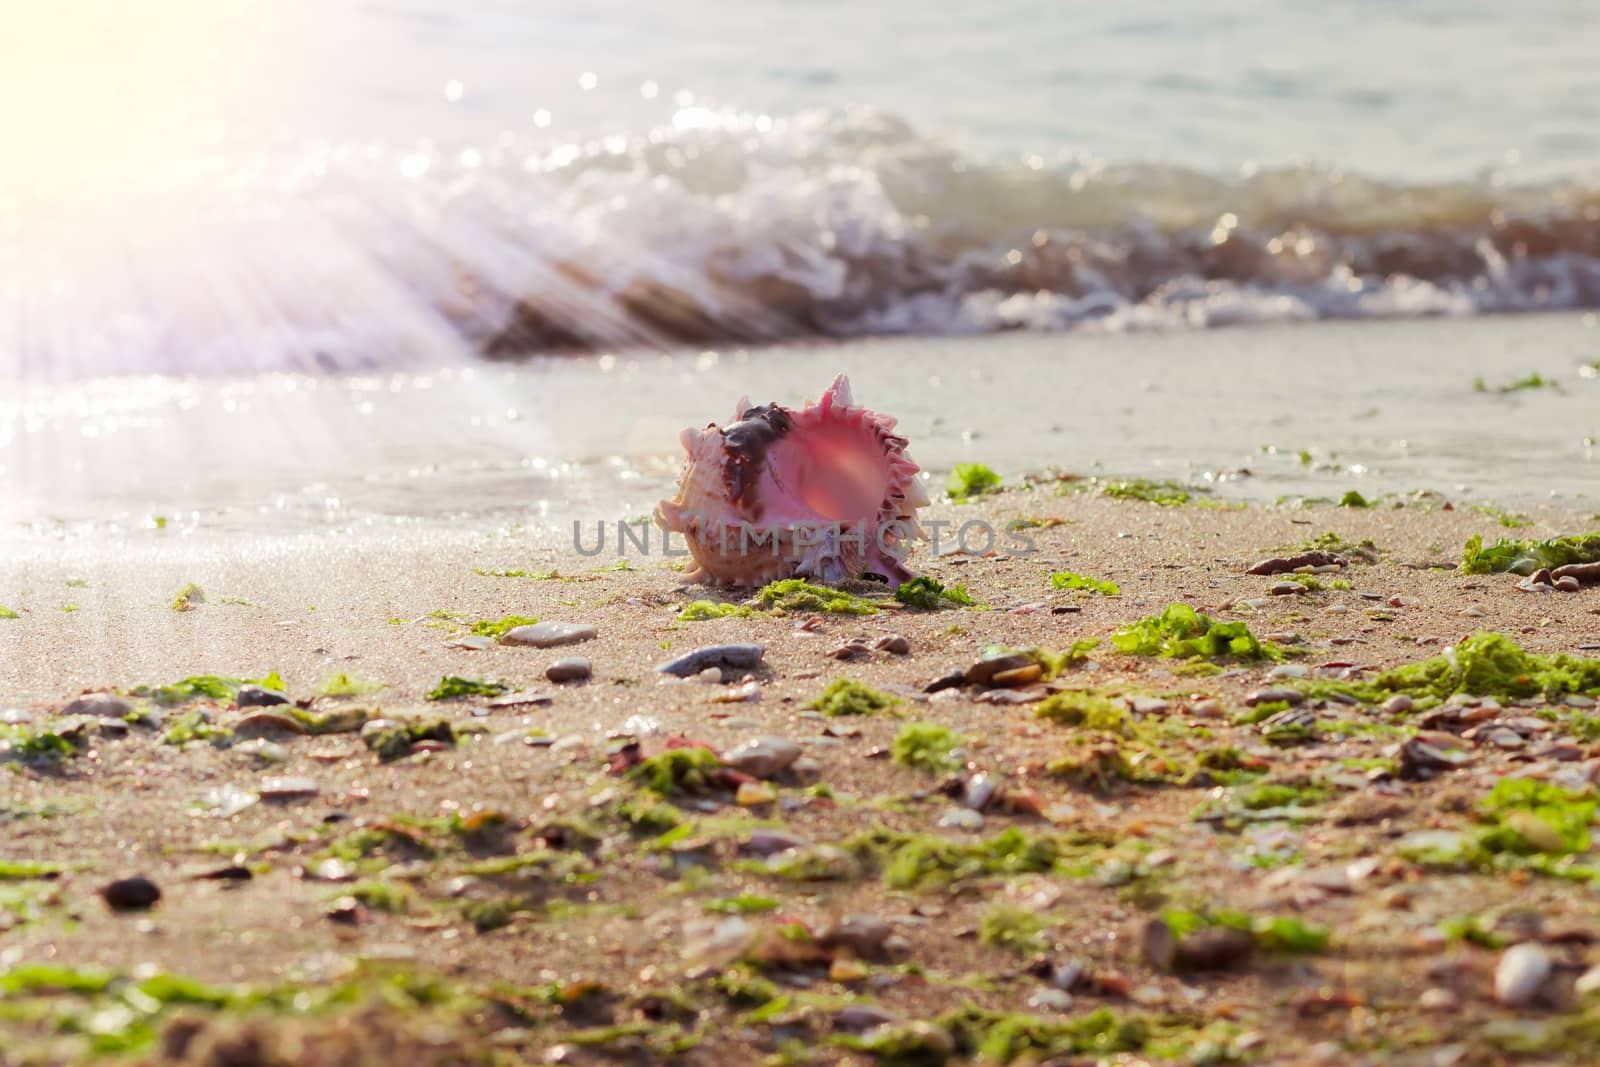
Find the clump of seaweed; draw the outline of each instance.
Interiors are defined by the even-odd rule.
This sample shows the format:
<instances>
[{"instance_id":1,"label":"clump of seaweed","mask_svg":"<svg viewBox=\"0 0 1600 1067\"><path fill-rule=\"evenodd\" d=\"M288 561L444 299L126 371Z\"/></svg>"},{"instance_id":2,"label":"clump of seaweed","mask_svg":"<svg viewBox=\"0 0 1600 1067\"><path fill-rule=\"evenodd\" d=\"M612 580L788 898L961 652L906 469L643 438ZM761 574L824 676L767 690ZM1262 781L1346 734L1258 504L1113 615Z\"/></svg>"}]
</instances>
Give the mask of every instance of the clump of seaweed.
<instances>
[{"instance_id":1,"label":"clump of seaweed","mask_svg":"<svg viewBox=\"0 0 1600 1067\"><path fill-rule=\"evenodd\" d=\"M1457 693L1514 700L1543 694L1548 699L1564 694L1600 694L1600 659L1588 659L1565 654L1541 655L1525 651L1511 639L1499 633L1480 631L1437 656L1382 673L1373 685L1375 690L1443 700Z\"/></svg>"},{"instance_id":2,"label":"clump of seaweed","mask_svg":"<svg viewBox=\"0 0 1600 1067\"><path fill-rule=\"evenodd\" d=\"M963 503L974 497L999 491L1002 485L1002 477L984 464L977 463L956 464L948 477L945 489L947 496L956 503Z\"/></svg>"},{"instance_id":3,"label":"clump of seaweed","mask_svg":"<svg viewBox=\"0 0 1600 1067\"><path fill-rule=\"evenodd\" d=\"M473 635L490 637L499 642L509 630L538 623L538 618L513 615L508 615L496 620L481 620L471 624L470 631Z\"/></svg>"},{"instance_id":4,"label":"clump of seaweed","mask_svg":"<svg viewBox=\"0 0 1600 1067\"><path fill-rule=\"evenodd\" d=\"M840 590L813 584L799 578L791 578L772 582L761 588L753 599L762 608L793 613L817 612L862 615L876 614L879 610L871 601Z\"/></svg>"},{"instance_id":5,"label":"clump of seaweed","mask_svg":"<svg viewBox=\"0 0 1600 1067\"><path fill-rule=\"evenodd\" d=\"M443 676L436 687L425 696L427 700L436 702L454 700L475 696L499 696L509 691L510 686L505 683L497 681L473 679L460 676Z\"/></svg>"},{"instance_id":6,"label":"clump of seaweed","mask_svg":"<svg viewBox=\"0 0 1600 1067\"><path fill-rule=\"evenodd\" d=\"M953 754L967 739L937 723L915 722L903 726L892 743L891 752L894 761L903 765L937 773L953 769L960 764Z\"/></svg>"},{"instance_id":7,"label":"clump of seaweed","mask_svg":"<svg viewBox=\"0 0 1600 1067\"><path fill-rule=\"evenodd\" d=\"M1106 580L1101 580L1070 572L1057 572L1050 575L1051 585L1057 589L1078 590L1086 590L1110 597L1120 596L1120 589L1116 583Z\"/></svg>"},{"instance_id":8,"label":"clump of seaweed","mask_svg":"<svg viewBox=\"0 0 1600 1067\"><path fill-rule=\"evenodd\" d=\"M1161 615L1148 617L1114 632L1112 639L1114 646L1121 652L1138 655L1207 660L1229 656L1250 660L1280 659L1283 655L1276 647L1255 637L1244 622L1219 623L1186 604L1176 603L1169 606Z\"/></svg>"},{"instance_id":9,"label":"clump of seaweed","mask_svg":"<svg viewBox=\"0 0 1600 1067\"><path fill-rule=\"evenodd\" d=\"M912 607L928 610L974 606L979 603L960 585L946 587L931 577L919 576L901 584L894 594L897 601Z\"/></svg>"},{"instance_id":10,"label":"clump of seaweed","mask_svg":"<svg viewBox=\"0 0 1600 1067\"><path fill-rule=\"evenodd\" d=\"M699 599L686 604L677 615L678 621L706 621L720 618L752 615L752 610L747 606L704 599Z\"/></svg>"},{"instance_id":11,"label":"clump of seaweed","mask_svg":"<svg viewBox=\"0 0 1600 1067\"><path fill-rule=\"evenodd\" d=\"M830 717L869 715L888 710L900 703L899 699L850 679L840 678L830 683L820 696L808 706Z\"/></svg>"},{"instance_id":12,"label":"clump of seaweed","mask_svg":"<svg viewBox=\"0 0 1600 1067\"><path fill-rule=\"evenodd\" d=\"M1600 531L1588 534L1560 537L1541 541L1499 538L1491 545L1485 547L1481 535L1473 535L1465 545L1460 569L1463 574L1512 573L1526 576L1542 569L1578 564L1600 562Z\"/></svg>"}]
</instances>

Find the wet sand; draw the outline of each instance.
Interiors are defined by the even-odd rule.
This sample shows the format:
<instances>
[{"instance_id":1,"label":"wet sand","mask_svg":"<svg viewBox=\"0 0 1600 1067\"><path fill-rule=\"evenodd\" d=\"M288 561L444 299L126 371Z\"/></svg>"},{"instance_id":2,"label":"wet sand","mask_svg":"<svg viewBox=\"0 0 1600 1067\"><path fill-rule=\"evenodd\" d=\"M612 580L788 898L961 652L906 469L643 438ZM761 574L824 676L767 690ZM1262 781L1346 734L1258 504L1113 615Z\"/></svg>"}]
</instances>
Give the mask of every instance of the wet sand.
<instances>
[{"instance_id":1,"label":"wet sand","mask_svg":"<svg viewBox=\"0 0 1600 1067\"><path fill-rule=\"evenodd\" d=\"M1244 706L1273 664L1220 663L1220 674L1114 651L1107 639L1119 627L1181 601L1297 652L1313 678L1367 677L1494 629L1534 652L1575 652L1600 640L1600 593L1528 594L1505 575L1459 576L1452 569L1467 536L1509 531L1440 497L1369 511L1332 507L1228 509L1013 491L965 506L938 505L932 517L1062 520L1037 530L1031 558L912 557L945 584L962 584L989 609L676 620L687 600L704 595L657 559L603 570L508 533L340 547L281 543L241 555L163 549L155 533L116 559L39 558L0 565L0 708L13 709L12 740L53 730L72 739L73 753L0 767L6 864L45 865L0 883L0 1007L12 1050L0 1062L76 1062L88 1041L66 1017L96 1018L110 1046L164 1040L168 1060L242 1062L224 1057L242 1041L255 1050L245 1062L651 1061L679 1047L686 1063L783 1054L795 1062L874 1058L900 1041L930 1058L971 1055L996 1024L985 1010L1037 1016L1034 1047L1091 1063L1095 1049L1202 1059L1207 1049L1261 1063L1503 1063L1514 1046L1544 1050L1533 1062L1577 1062L1599 1054L1572 982L1592 963L1595 905L1584 883L1529 870L1458 870L1418 862L1407 834L1472 829L1477 803L1512 773L1583 789L1600 768L1581 707L1473 709L1474 723L1512 721L1508 747L1482 738L1460 742L1461 766L1426 781L1401 779L1397 748L1417 736L1445 743L1416 716L1313 699L1304 744L1271 744ZM223 699L164 708L136 699L148 720L123 728L57 717L80 691L278 672L313 714L354 709L393 720L453 725L454 742L428 741L383 764L355 733L274 733L257 712ZM930 697L921 690L994 644L1065 649L1084 637L1103 643L1050 684L1091 690L1128 709L1131 735L1037 718L974 687ZM724 779L672 796L684 829L629 824L652 794L608 770L661 753L671 737L729 752L755 737L788 738L813 762L766 785ZM1295 918L1331 940L1304 954L1267 950L1193 970L1150 954L1150 922L1173 908ZM932 834L960 847L1013 830L1061 849L1047 870L966 870L952 882L894 883L892 834ZM1327 532L1373 540L1378 562L1355 562L1304 596L1269 596L1274 579L1242 572L1255 560ZM653 665L701 645L759 641L767 650L749 702L715 702L733 688L667 681ZM228 988L232 1000L215 1010L162 994L61 992L32 963L146 975L157 970ZM455 647L470 623L511 614L593 625L598 637L563 649ZM1555 975L1524 1003L1495 1003L1493 974L1506 944L1539 943ZM903 765L891 755L907 722L940 723L967 740L944 771ZM808 709L833 679L852 678L897 698L894 709L849 719ZM431 703L424 697L446 675L500 680L549 702L492 708L484 698ZM154 910L113 915L97 892L113 878L144 874L162 887ZM981 816L939 791L982 770L1003 783ZM809 877L776 876L749 852L803 842ZM849 639L904 635L911 651L844 661L829 653ZM1517 536L1540 537L1594 527L1592 518L1549 507ZM253 712L271 746L233 736L171 744L173 730L238 727ZM1143 1023L1117 1037L1061 1036L1100 1009ZM1052 589L1051 571L1079 572L1120 585L1120 597ZM542 676L555 659L581 654L593 663L588 683L555 685ZM314 698L336 671L383 686L355 699ZM1283 785L1291 804L1265 813L1247 806L1263 785ZM362 1005L303 1011L331 981ZM1238 773L1179 774L1228 749ZM1122 751L1134 770L1091 773L1095 760ZM173 601L189 582L206 601L181 613ZM888 924L834 930L842 916L873 915ZM397 993L395 970L438 981L427 996L408 978ZM275 988L266 1005L242 1000L237 987ZM545 581L478 572L558 570ZM1028 1042L1001 1042L1001 1059L1025 1056Z\"/></svg>"}]
</instances>

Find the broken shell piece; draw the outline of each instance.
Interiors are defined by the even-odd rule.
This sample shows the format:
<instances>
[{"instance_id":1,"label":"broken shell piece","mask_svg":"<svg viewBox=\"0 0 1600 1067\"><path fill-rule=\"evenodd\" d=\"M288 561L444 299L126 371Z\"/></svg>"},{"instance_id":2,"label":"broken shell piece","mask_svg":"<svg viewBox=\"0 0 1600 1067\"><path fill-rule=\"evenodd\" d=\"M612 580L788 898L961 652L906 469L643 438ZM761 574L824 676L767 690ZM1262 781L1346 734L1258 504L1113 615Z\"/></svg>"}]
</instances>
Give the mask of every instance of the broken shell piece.
<instances>
[{"instance_id":1,"label":"broken shell piece","mask_svg":"<svg viewBox=\"0 0 1600 1067\"><path fill-rule=\"evenodd\" d=\"M853 405L847 378L840 375L816 404L797 410L773 404L756 407L741 399L729 425L684 430L680 440L689 456L674 498L658 505L657 520L665 530L682 534L698 566L686 579L752 586L798 575L833 584L870 572L884 576L894 587L913 576L902 561L907 543L923 536L915 512L930 502L918 477L920 468L906 453L907 439L892 433L896 420Z\"/></svg>"}]
</instances>

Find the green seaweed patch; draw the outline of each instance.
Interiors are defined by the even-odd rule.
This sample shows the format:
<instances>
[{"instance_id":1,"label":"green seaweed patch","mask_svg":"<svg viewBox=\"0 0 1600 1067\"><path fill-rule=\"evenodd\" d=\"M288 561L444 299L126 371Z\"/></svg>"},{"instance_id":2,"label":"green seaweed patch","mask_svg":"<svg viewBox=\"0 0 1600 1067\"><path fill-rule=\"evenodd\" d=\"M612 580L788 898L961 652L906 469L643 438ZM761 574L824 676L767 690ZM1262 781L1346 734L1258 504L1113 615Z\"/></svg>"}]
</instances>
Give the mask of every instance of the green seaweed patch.
<instances>
[{"instance_id":1,"label":"green seaweed patch","mask_svg":"<svg viewBox=\"0 0 1600 1067\"><path fill-rule=\"evenodd\" d=\"M350 698L373 694L385 688L384 684L367 681L342 670L331 674L322 680L316 690L317 695L332 698Z\"/></svg>"},{"instance_id":2,"label":"green seaweed patch","mask_svg":"<svg viewBox=\"0 0 1600 1067\"><path fill-rule=\"evenodd\" d=\"M413 895L406 887L387 881L376 880L356 883L348 887L343 895L348 895L367 907L375 910L393 914L405 914L411 910L414 899Z\"/></svg>"},{"instance_id":3,"label":"green seaweed patch","mask_svg":"<svg viewBox=\"0 0 1600 1067\"><path fill-rule=\"evenodd\" d=\"M858 615L872 615L878 612L877 606L867 599L839 590L809 583L799 577L772 582L761 588L754 597L755 602L764 609L794 613L819 612Z\"/></svg>"},{"instance_id":4,"label":"green seaweed patch","mask_svg":"<svg viewBox=\"0 0 1600 1067\"><path fill-rule=\"evenodd\" d=\"M504 578L518 578L543 581L548 580L558 580L562 578L559 571L553 569L546 571L515 569L490 569L474 567L473 572L481 576Z\"/></svg>"},{"instance_id":5,"label":"green seaweed patch","mask_svg":"<svg viewBox=\"0 0 1600 1067\"><path fill-rule=\"evenodd\" d=\"M161 739L164 744L180 747L194 741L208 741L218 745L225 745L233 740L234 735L232 730L213 723L203 711L191 711L181 716L172 723Z\"/></svg>"},{"instance_id":6,"label":"green seaweed patch","mask_svg":"<svg viewBox=\"0 0 1600 1067\"><path fill-rule=\"evenodd\" d=\"M437 720L433 722L401 722L389 727L363 734L363 740L369 749L384 763L393 762L410 754L415 744L422 741L435 741L454 746L457 740L456 733L450 723L444 720Z\"/></svg>"},{"instance_id":7,"label":"green seaweed patch","mask_svg":"<svg viewBox=\"0 0 1600 1067\"><path fill-rule=\"evenodd\" d=\"M20 618L18 613L0 604L0 620L16 620Z\"/></svg>"},{"instance_id":8,"label":"green seaweed patch","mask_svg":"<svg viewBox=\"0 0 1600 1067\"><path fill-rule=\"evenodd\" d=\"M1490 387L1483 376L1474 377L1472 385L1474 392L1505 395L1527 390L1548 389L1564 391L1560 381L1543 375L1536 370L1522 377Z\"/></svg>"},{"instance_id":9,"label":"green seaweed patch","mask_svg":"<svg viewBox=\"0 0 1600 1067\"><path fill-rule=\"evenodd\" d=\"M1069 690L1057 691L1035 706L1035 715L1040 718L1066 725L1126 736L1130 735L1129 714L1121 704L1094 690Z\"/></svg>"},{"instance_id":10,"label":"green seaweed patch","mask_svg":"<svg viewBox=\"0 0 1600 1067\"><path fill-rule=\"evenodd\" d=\"M1163 917L1174 937L1181 938L1206 928L1224 927L1241 930L1252 935L1258 947L1266 951L1289 954L1318 954L1327 950L1332 940L1328 928L1306 923L1292 916L1256 916L1233 910L1217 909L1204 911L1174 910L1166 912Z\"/></svg>"},{"instance_id":11,"label":"green seaweed patch","mask_svg":"<svg viewBox=\"0 0 1600 1067\"><path fill-rule=\"evenodd\" d=\"M978 605L978 601L969 594L963 585L946 587L933 578L926 576L918 576L900 585L894 593L895 600L912 607L927 610L937 610Z\"/></svg>"},{"instance_id":12,"label":"green seaweed patch","mask_svg":"<svg viewBox=\"0 0 1600 1067\"><path fill-rule=\"evenodd\" d=\"M437 686L425 696L427 700L436 702L457 700L472 697L495 697L508 692L511 688L507 683L491 680L472 679L460 676L443 676Z\"/></svg>"},{"instance_id":13,"label":"green seaweed patch","mask_svg":"<svg viewBox=\"0 0 1600 1067\"><path fill-rule=\"evenodd\" d=\"M1014 905L998 904L987 910L980 920L979 939L983 944L1024 955L1036 955L1051 949L1051 939L1046 935L1052 924L1032 910Z\"/></svg>"},{"instance_id":14,"label":"green seaweed patch","mask_svg":"<svg viewBox=\"0 0 1600 1067\"><path fill-rule=\"evenodd\" d=\"M1371 539L1351 540L1333 531L1327 531L1316 537L1302 542L1298 548L1308 551L1319 550L1369 564L1376 564L1384 551Z\"/></svg>"},{"instance_id":15,"label":"green seaweed patch","mask_svg":"<svg viewBox=\"0 0 1600 1067\"><path fill-rule=\"evenodd\" d=\"M839 678L831 682L817 699L807 705L829 717L864 716L886 711L901 703L899 699L851 679Z\"/></svg>"},{"instance_id":16,"label":"green seaweed patch","mask_svg":"<svg viewBox=\"0 0 1600 1067\"><path fill-rule=\"evenodd\" d=\"M913 722L902 727L892 743L891 752L893 760L901 765L936 773L953 770L961 764L954 754L968 739L937 723Z\"/></svg>"},{"instance_id":17,"label":"green seaweed patch","mask_svg":"<svg viewBox=\"0 0 1600 1067\"><path fill-rule=\"evenodd\" d=\"M1374 684L1374 689L1443 700L1456 693L1501 698L1518 699L1542 695L1550 700L1562 694L1600 694L1600 659L1589 659L1565 654L1541 655L1527 652L1509 638L1499 633L1479 631L1441 654L1414 664L1405 665L1383 673Z\"/></svg>"},{"instance_id":18,"label":"green seaweed patch","mask_svg":"<svg viewBox=\"0 0 1600 1067\"><path fill-rule=\"evenodd\" d=\"M206 594L202 587L192 582L185 585L178 594L171 605L172 610L179 612L186 612L191 611L206 603Z\"/></svg>"},{"instance_id":19,"label":"green seaweed patch","mask_svg":"<svg viewBox=\"0 0 1600 1067\"><path fill-rule=\"evenodd\" d=\"M724 897L706 902L703 906L705 911L712 914L736 915L764 913L776 910L780 907L780 901L774 898L749 894L741 894L736 896Z\"/></svg>"},{"instance_id":20,"label":"green seaweed patch","mask_svg":"<svg viewBox=\"0 0 1600 1067\"><path fill-rule=\"evenodd\" d=\"M1270 643L1258 640L1243 621L1223 623L1217 622L1186 604L1176 603L1169 606L1161 615L1148 617L1114 632L1112 643L1121 652L1134 655L1207 660L1228 657L1250 660L1275 660L1283 658L1282 651Z\"/></svg>"},{"instance_id":21,"label":"green seaweed patch","mask_svg":"<svg viewBox=\"0 0 1600 1067\"><path fill-rule=\"evenodd\" d=\"M1538 570L1574 564L1600 562L1600 531L1587 534L1559 537L1546 540L1522 540L1498 538L1493 545L1485 546L1481 535L1473 534L1464 547L1460 569L1463 574L1511 573L1526 576Z\"/></svg>"},{"instance_id":22,"label":"green seaweed patch","mask_svg":"<svg viewBox=\"0 0 1600 1067\"><path fill-rule=\"evenodd\" d=\"M171 707L199 699L221 702L233 701L244 684L281 691L287 686L278 672L274 671L259 679L242 679L217 675L193 676L171 684L158 686L142 685L128 691L129 695L150 700L161 706Z\"/></svg>"},{"instance_id":23,"label":"green seaweed patch","mask_svg":"<svg viewBox=\"0 0 1600 1067\"><path fill-rule=\"evenodd\" d=\"M1101 580L1070 572L1056 572L1050 574L1050 580L1053 587L1058 589L1091 591L1109 597L1120 596L1120 589L1117 584L1108 580Z\"/></svg>"},{"instance_id":24,"label":"green seaweed patch","mask_svg":"<svg viewBox=\"0 0 1600 1067\"><path fill-rule=\"evenodd\" d=\"M1002 486L1002 477L990 468L980 463L955 464L947 480L945 490L947 497L954 502L963 503L975 497L999 491Z\"/></svg>"},{"instance_id":25,"label":"green seaweed patch","mask_svg":"<svg viewBox=\"0 0 1600 1067\"><path fill-rule=\"evenodd\" d=\"M1083 846L1057 834L1030 835L1013 826L993 836L976 841L958 841L932 835L902 833L885 829L868 832L845 842L844 849L861 862L880 871L885 884L892 889L925 889L945 887L954 882L988 876L1006 877L1055 871L1061 862L1083 856ZM1096 841L1094 851L1103 851L1103 845Z\"/></svg>"},{"instance_id":26,"label":"green seaweed patch","mask_svg":"<svg viewBox=\"0 0 1600 1067\"><path fill-rule=\"evenodd\" d=\"M42 862L22 861L0 861L0 881L18 881L48 879L53 879L64 873L65 868L58 864Z\"/></svg>"},{"instance_id":27,"label":"green seaweed patch","mask_svg":"<svg viewBox=\"0 0 1600 1067\"><path fill-rule=\"evenodd\" d=\"M1100 485L1100 495L1121 500L1136 500L1160 506L1181 506L1190 502L1196 494L1205 490L1168 480L1153 480L1139 478L1108 481Z\"/></svg>"},{"instance_id":28,"label":"green seaweed patch","mask_svg":"<svg viewBox=\"0 0 1600 1067\"><path fill-rule=\"evenodd\" d=\"M722 618L748 616L754 613L749 607L743 605L702 599L690 602L679 611L677 618L681 621L705 621Z\"/></svg>"},{"instance_id":29,"label":"green seaweed patch","mask_svg":"<svg viewBox=\"0 0 1600 1067\"><path fill-rule=\"evenodd\" d=\"M1550 783L1524 778L1501 780L1479 804L1479 810L1496 821L1500 830L1509 831L1510 835L1494 835L1484 841L1493 851L1538 852L1562 855L1583 853L1588 850L1590 843L1589 827L1593 821L1597 806L1591 791L1572 792Z\"/></svg>"},{"instance_id":30,"label":"green seaweed patch","mask_svg":"<svg viewBox=\"0 0 1600 1067\"><path fill-rule=\"evenodd\" d=\"M32 732L18 728L0 726L0 761L14 762L36 767L60 767L77 755L77 748L70 740L59 733L51 731Z\"/></svg>"},{"instance_id":31,"label":"green seaweed patch","mask_svg":"<svg viewBox=\"0 0 1600 1067\"><path fill-rule=\"evenodd\" d=\"M1361 509L1372 509L1377 507L1376 502L1369 500L1358 491L1350 490L1343 494L1338 501L1337 506L1341 507Z\"/></svg>"},{"instance_id":32,"label":"green seaweed patch","mask_svg":"<svg viewBox=\"0 0 1600 1067\"><path fill-rule=\"evenodd\" d=\"M880 1063L902 1065L944 1063L957 1058L986 1063L1039 1062L1083 1055L1107 1056L1140 1051L1151 1045L1156 1032L1150 1021L1138 1017L1124 1018L1105 1008L1071 1019L989 1010L970 1005L931 1022L922 1021L881 1026L859 1036L845 1035L832 1039L837 1046L875 1056Z\"/></svg>"},{"instance_id":33,"label":"green seaweed patch","mask_svg":"<svg viewBox=\"0 0 1600 1067\"><path fill-rule=\"evenodd\" d=\"M470 631L473 635L493 638L497 641L502 640L506 633L514 628L536 624L538 618L513 615L508 615L496 620L481 620L471 624Z\"/></svg>"},{"instance_id":34,"label":"green seaweed patch","mask_svg":"<svg viewBox=\"0 0 1600 1067\"><path fill-rule=\"evenodd\" d=\"M630 769L627 774L628 780L663 797L670 797L684 794L699 795L722 790L726 787L722 762L714 751L694 745L666 750L641 762Z\"/></svg>"}]
</instances>

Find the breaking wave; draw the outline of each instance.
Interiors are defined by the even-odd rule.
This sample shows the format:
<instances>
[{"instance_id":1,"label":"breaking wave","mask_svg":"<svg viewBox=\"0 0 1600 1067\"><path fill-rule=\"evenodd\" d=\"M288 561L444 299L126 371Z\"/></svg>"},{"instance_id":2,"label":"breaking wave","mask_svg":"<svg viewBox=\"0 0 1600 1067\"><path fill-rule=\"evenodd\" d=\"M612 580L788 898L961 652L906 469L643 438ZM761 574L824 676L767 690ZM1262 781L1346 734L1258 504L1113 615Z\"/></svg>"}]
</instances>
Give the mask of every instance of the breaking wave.
<instances>
[{"instance_id":1,"label":"breaking wave","mask_svg":"<svg viewBox=\"0 0 1600 1067\"><path fill-rule=\"evenodd\" d=\"M326 147L303 154L291 167L200 169L78 200L65 188L0 195L0 376L60 378L112 373L231 373L273 370L369 370L470 358L667 345L710 345L885 334L970 334L1006 330L1121 330L1191 328L1268 321L1517 312L1600 307L1600 180L1514 186L1492 175L1446 184L1395 184L1327 168L1263 170L1226 179L1168 165L1102 163L1063 156L979 161L883 112L855 109L776 118L684 109L666 129L557 146L508 137L467 151Z\"/></svg>"}]
</instances>

